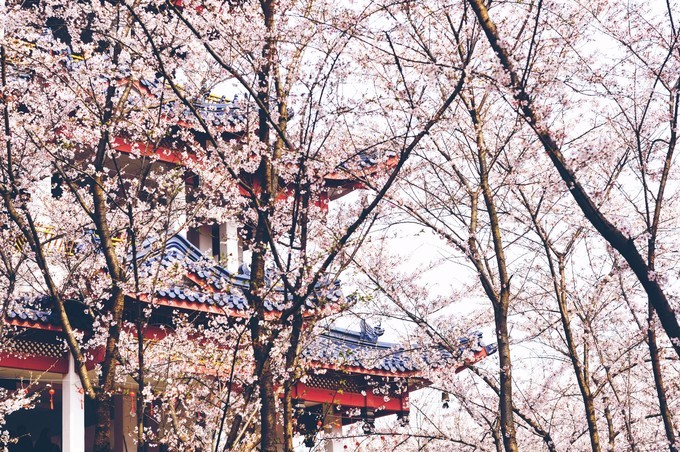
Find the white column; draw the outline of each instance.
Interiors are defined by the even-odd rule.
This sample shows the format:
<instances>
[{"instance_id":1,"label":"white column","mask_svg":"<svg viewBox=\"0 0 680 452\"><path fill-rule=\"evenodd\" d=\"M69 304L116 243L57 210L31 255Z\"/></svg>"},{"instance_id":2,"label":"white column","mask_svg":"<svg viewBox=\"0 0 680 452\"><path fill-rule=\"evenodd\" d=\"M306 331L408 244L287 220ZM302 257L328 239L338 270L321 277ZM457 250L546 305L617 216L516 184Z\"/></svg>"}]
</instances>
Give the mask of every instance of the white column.
<instances>
[{"instance_id":1,"label":"white column","mask_svg":"<svg viewBox=\"0 0 680 452\"><path fill-rule=\"evenodd\" d=\"M227 265L227 270L233 273L237 272L242 259L242 250L240 250L238 236L238 231L237 224L233 222L220 224L220 251L221 257L226 258Z\"/></svg>"},{"instance_id":2,"label":"white column","mask_svg":"<svg viewBox=\"0 0 680 452\"><path fill-rule=\"evenodd\" d=\"M84 403L84 396L80 380L75 370L75 364L72 356L69 352L69 371L62 379L62 450L73 452L84 452L85 448L85 426Z\"/></svg>"},{"instance_id":3,"label":"white column","mask_svg":"<svg viewBox=\"0 0 680 452\"><path fill-rule=\"evenodd\" d=\"M187 225L187 217L186 212L187 208L186 197L186 183L182 182L179 192L176 197L175 203L177 203L176 211L177 209L181 212L176 221L176 225L172 226L174 231L178 231L178 235L186 239L188 226Z\"/></svg>"}]
</instances>

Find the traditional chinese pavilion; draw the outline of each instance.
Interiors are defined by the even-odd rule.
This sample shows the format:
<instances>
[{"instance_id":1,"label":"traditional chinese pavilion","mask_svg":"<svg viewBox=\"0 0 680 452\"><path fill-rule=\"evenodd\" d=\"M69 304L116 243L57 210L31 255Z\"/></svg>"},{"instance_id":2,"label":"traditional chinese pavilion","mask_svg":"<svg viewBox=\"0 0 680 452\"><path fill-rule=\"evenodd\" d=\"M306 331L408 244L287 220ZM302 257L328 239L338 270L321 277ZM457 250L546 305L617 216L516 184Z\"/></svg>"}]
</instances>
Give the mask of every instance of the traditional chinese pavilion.
<instances>
[{"instance_id":1,"label":"traditional chinese pavilion","mask_svg":"<svg viewBox=\"0 0 680 452\"><path fill-rule=\"evenodd\" d=\"M424 366L447 366L460 369L495 352L494 345L483 345L480 333L461 340L459 350L408 348L380 341L384 329L362 322L359 331L330 327L311 339L303 351L303 358L312 363L309 373L295 385L294 393L298 432L304 436L306 445L313 445L317 433L322 429L339 435L343 426L361 422L365 433L373 433L375 418L396 414L403 422L409 422L409 392L429 385L423 374ZM19 411L9 419L9 429L24 423L35 437L42 428L48 426L61 433L62 451L88 450L93 441L94 426L89 424L91 404L85 397L71 357L64 344L59 320L48 296L37 294L33 297L13 300L5 312L4 323L12 330L5 348L0 355L0 385L8 389L22 388L28 381L39 380L41 394L34 409ZM172 237L168 240L145 243L137 256L140 272L156 264L167 267L180 266L186 274L181 284L161 286L156 292L128 299L130 311L139 303L153 303L157 329L148 328L144 334L158 335L164 322L171 322L175 311L206 317L220 315L232 318L248 318L250 307L242 291L248 287L248 267L228 268L217 265L211 257L226 254L238 257L242 255L233 225L206 225ZM120 136L113 139L113 148L121 152L121 165L134 165L134 158L125 159L132 151L155 156L154 165L180 165L192 156L175 149L170 144L151 147ZM129 393L115 396L112 451L125 451L133 447L130 414L133 404ZM236 137L241 119L238 104L230 100L208 98L195 106L209 120L222 122ZM316 295L305 307L305 315L313 316L324 310L333 310L345 301L339 281L327 280L320 283ZM341 167L336 172L326 176L326 191L318 202L325 203L360 187L360 183ZM92 329L93 318L85 305L76 300L66 300L66 309L74 327L85 335ZM368 172L380 171L392 161L389 156L378 159L362 153L353 164ZM273 320L282 311L282 306L270 301L265 307ZM92 370L102 357L95 350L87 366ZM150 84L163 82L141 81L136 88L142 93ZM69 244L69 250L78 253L77 244ZM82 240L96 240L93 234Z\"/></svg>"},{"instance_id":2,"label":"traditional chinese pavilion","mask_svg":"<svg viewBox=\"0 0 680 452\"><path fill-rule=\"evenodd\" d=\"M428 385L421 372L422 365L451 366L461 369L467 364L461 360L462 353L468 351L467 365L495 352L494 345L482 345L480 333L461 340L459 354L455 354L442 348L406 350L401 345L379 341L383 331L381 327L371 327L363 320L359 331L330 327L317 336L304 348L303 357L312 363L309 375L296 384L294 394L299 433L305 435L306 444L311 445L321 427L340 436L342 426L361 422L366 434L373 431L375 418L396 414L404 422L409 421L409 392ZM69 354L62 341L59 321L50 305L50 297L44 296L31 299L18 299L8 308L5 323L15 328L7 348L0 356L0 382L6 388L14 390L39 375L40 381L51 384L52 392L43 390L35 410L20 412L10 422L35 426L35 436L43 426L60 425L64 450L87 449L93 428L87 424L89 403L84 397ZM246 317L249 308L247 300L240 291L247 283L246 267L235 275L215 264L186 239L179 235L171 238L159 252L149 243L144 249L142 269L158 262L163 266L182 265L187 272L186 284L163 287L145 300L155 302L158 319L172 319L171 311L235 317ZM116 399L114 419L113 451L123 451L132 446L131 432L130 412L132 401L120 394ZM325 282L322 300L319 296L306 309L309 314L342 302L344 298L338 281ZM86 332L92 321L85 306L76 301L68 301L67 308L76 327ZM270 303L266 308L274 317L282 308ZM98 358L96 352L89 367L94 368ZM149 328L149 334L158 334L158 329Z\"/></svg>"}]
</instances>

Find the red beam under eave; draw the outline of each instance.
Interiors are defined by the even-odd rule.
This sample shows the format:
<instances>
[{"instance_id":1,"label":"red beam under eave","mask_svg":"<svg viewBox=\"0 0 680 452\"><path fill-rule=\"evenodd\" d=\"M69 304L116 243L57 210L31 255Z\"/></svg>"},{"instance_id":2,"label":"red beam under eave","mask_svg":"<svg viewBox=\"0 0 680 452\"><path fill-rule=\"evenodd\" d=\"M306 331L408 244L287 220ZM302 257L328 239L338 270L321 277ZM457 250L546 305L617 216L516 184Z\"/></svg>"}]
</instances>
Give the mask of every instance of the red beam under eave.
<instances>
[{"instance_id":1,"label":"red beam under eave","mask_svg":"<svg viewBox=\"0 0 680 452\"><path fill-rule=\"evenodd\" d=\"M9 353L0 353L0 367L43 372L51 372L64 374L68 372L69 366L67 355L59 358L39 356L32 356L22 357Z\"/></svg>"},{"instance_id":2,"label":"red beam under eave","mask_svg":"<svg viewBox=\"0 0 680 452\"><path fill-rule=\"evenodd\" d=\"M6 324L29 329L34 329L46 331L50 331L58 333L62 332L62 328L51 324L40 322L27 321L14 319L6 320ZM148 339L162 339L171 333L167 330L153 325L148 325L143 328L144 337ZM129 328L129 331L133 333L136 337L136 328Z\"/></svg>"},{"instance_id":3,"label":"red beam under eave","mask_svg":"<svg viewBox=\"0 0 680 452\"><path fill-rule=\"evenodd\" d=\"M114 149L124 153L130 154L134 152L138 152L143 156L154 156L163 162L180 165L187 161L196 162L197 158L195 155L187 152L184 153L179 151L163 147L156 147L137 142L128 141L120 137L115 137L113 140L113 147Z\"/></svg>"},{"instance_id":4,"label":"red beam under eave","mask_svg":"<svg viewBox=\"0 0 680 452\"><path fill-rule=\"evenodd\" d=\"M128 154L139 153L143 156L149 157L153 156L162 162L178 165L182 165L188 162L196 163L198 159L196 155L188 152L183 152L169 148L130 141L120 137L114 137L112 145L113 149ZM349 175L338 173L331 173L326 176L325 179L329 186L342 186L350 190L366 188L363 184ZM316 206L327 210L328 198L324 192L321 197L313 201ZM290 196L289 190L283 190L278 196L279 200ZM387 168L394 166L393 157L381 165ZM378 171L380 167L376 167L365 170L365 174L372 174ZM248 191L244 188L240 187L241 194L245 196L249 195ZM257 186L253 189L257 192Z\"/></svg>"},{"instance_id":5,"label":"red beam under eave","mask_svg":"<svg viewBox=\"0 0 680 452\"><path fill-rule=\"evenodd\" d=\"M62 328L58 326L47 323L41 322L36 322L29 320L24 320L13 318L15 319L6 319L5 321L7 324L19 327L31 329L36 329L48 331L61 332Z\"/></svg>"},{"instance_id":6,"label":"red beam under eave","mask_svg":"<svg viewBox=\"0 0 680 452\"><path fill-rule=\"evenodd\" d=\"M330 403L344 407L355 408L370 408L396 412L409 412L409 406L407 393L402 397L389 398L386 402L385 397L373 394L369 391L364 396L363 394L337 390L330 390L310 387L302 383L297 383L294 392L294 398L313 403Z\"/></svg>"},{"instance_id":7,"label":"red beam under eave","mask_svg":"<svg viewBox=\"0 0 680 452\"><path fill-rule=\"evenodd\" d=\"M399 156L393 156L386 159L385 161L369 167L367 167L361 170L365 175L373 175L379 171L389 169L395 167L399 160ZM325 180L342 181L356 181L357 179L350 171L344 172L339 171L337 172L331 173L325 176Z\"/></svg>"},{"instance_id":8,"label":"red beam under eave","mask_svg":"<svg viewBox=\"0 0 680 452\"><path fill-rule=\"evenodd\" d=\"M324 211L328 211L329 197L327 192L323 191L312 199L312 203ZM260 186L257 181L253 181L252 185L249 189L241 184L239 186L239 193L245 197L250 197L253 193L257 194L261 192ZM288 199L292 199L295 195L295 190L290 186L284 187L278 191L276 201L282 201Z\"/></svg>"}]
</instances>

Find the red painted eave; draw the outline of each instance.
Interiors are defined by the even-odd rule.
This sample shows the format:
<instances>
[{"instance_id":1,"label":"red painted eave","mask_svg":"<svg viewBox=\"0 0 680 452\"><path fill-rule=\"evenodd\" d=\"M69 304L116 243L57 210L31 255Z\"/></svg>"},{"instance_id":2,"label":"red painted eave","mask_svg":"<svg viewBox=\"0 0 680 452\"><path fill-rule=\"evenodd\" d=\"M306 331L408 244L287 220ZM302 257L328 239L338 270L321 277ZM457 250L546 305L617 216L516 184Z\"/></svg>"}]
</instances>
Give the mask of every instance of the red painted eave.
<instances>
[{"instance_id":1,"label":"red painted eave","mask_svg":"<svg viewBox=\"0 0 680 452\"><path fill-rule=\"evenodd\" d=\"M120 137L114 137L112 147L120 152L128 154L137 153L146 157L154 157L162 162L177 165L183 165L189 162L194 163L198 162L198 157L191 152L181 151L160 146L154 146L147 144L133 141ZM326 186L330 188L342 187L351 190L366 188L357 176L348 172L344 172L336 171L325 176ZM376 165L362 169L363 176L373 175L381 171L384 171L395 166L398 160L398 157L391 157L385 161ZM247 195L247 190L241 189L242 194ZM321 204L324 200L318 200L317 203Z\"/></svg>"},{"instance_id":2,"label":"red painted eave","mask_svg":"<svg viewBox=\"0 0 680 452\"><path fill-rule=\"evenodd\" d=\"M23 357L4 352L0 354L0 367L24 370L44 372L51 372L64 374L68 372L69 364L66 354L62 357L58 358L38 356L29 356Z\"/></svg>"},{"instance_id":3,"label":"red painted eave","mask_svg":"<svg viewBox=\"0 0 680 452\"><path fill-rule=\"evenodd\" d=\"M465 360L464 365L460 366L461 367L456 368L455 373L459 373L466 369L470 366L475 364L488 356L489 356L486 348L482 348L480 351L476 352L472 358Z\"/></svg>"},{"instance_id":4,"label":"red painted eave","mask_svg":"<svg viewBox=\"0 0 680 452\"><path fill-rule=\"evenodd\" d=\"M162 147L155 147L141 143L130 141L120 137L115 137L113 140L113 147L114 149L127 154L139 153L143 156L149 157L153 156L162 162L181 165L188 161L193 162L197 162L197 157L193 154L186 152L182 152L168 148Z\"/></svg>"},{"instance_id":5,"label":"red painted eave","mask_svg":"<svg viewBox=\"0 0 680 452\"><path fill-rule=\"evenodd\" d=\"M344 408L372 408L376 410L382 410L394 413L401 412L409 412L408 393L404 393L402 396L398 397L387 398L382 395L376 395L369 391L364 394L344 391L340 390L332 390L310 387L303 383L297 383L294 388L293 397L307 402L316 403L329 403L342 406Z\"/></svg>"},{"instance_id":6,"label":"red painted eave","mask_svg":"<svg viewBox=\"0 0 680 452\"><path fill-rule=\"evenodd\" d=\"M47 331L62 332L62 327L42 322L37 322L29 320L11 319L6 318L4 323L14 326L31 329L35 329Z\"/></svg>"}]
</instances>

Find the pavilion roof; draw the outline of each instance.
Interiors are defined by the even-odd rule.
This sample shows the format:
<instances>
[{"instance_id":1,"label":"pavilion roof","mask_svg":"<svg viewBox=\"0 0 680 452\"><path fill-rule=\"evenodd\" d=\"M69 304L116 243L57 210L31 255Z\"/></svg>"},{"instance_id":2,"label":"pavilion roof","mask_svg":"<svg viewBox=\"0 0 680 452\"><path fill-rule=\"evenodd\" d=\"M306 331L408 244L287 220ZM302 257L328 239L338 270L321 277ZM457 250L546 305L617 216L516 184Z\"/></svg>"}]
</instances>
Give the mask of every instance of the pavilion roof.
<instances>
[{"instance_id":1,"label":"pavilion roof","mask_svg":"<svg viewBox=\"0 0 680 452\"><path fill-rule=\"evenodd\" d=\"M333 327L318 335L302 353L305 358L327 364L334 364L340 368L351 369L361 373L372 373L376 372L393 374L418 373L426 367L443 367L460 364L474 357L482 358L496 352L495 344L485 345L482 340L482 333L476 331L465 337L458 338L457 343L453 348L440 345L427 346L419 345L408 345L379 341L377 337L382 334L362 320L360 331Z\"/></svg>"},{"instance_id":2,"label":"pavilion roof","mask_svg":"<svg viewBox=\"0 0 680 452\"><path fill-rule=\"evenodd\" d=\"M355 373L389 376L418 375L425 367L444 367L477 361L497 351L495 345L483 345L481 332L474 332L466 337L458 338L454 346L406 346L378 340L384 331L380 326L372 327L362 320L360 332L331 326L313 338L303 351L302 356L324 368L334 368ZM159 240L144 242L137 257L141 276L150 275L159 265L164 268L178 267L186 271L190 283L183 285L172 283L158 289L144 300L178 309L241 317L251 316L251 307L244 293L249 283L249 270L243 265L236 275L204 255L184 237L176 235L163 242ZM8 306L6 317L8 323L21 327L44 330L61 331L60 321L50 296L45 295L17 298ZM305 311L314 312L322 305L337 303L344 300L339 281L324 280L305 306ZM93 318L87 305L77 300L65 300L65 308L74 327L86 331L91 327ZM273 290L276 296L265 302L266 312L274 316L286 307L282 288L274 286Z\"/></svg>"},{"instance_id":3,"label":"pavilion roof","mask_svg":"<svg viewBox=\"0 0 680 452\"><path fill-rule=\"evenodd\" d=\"M150 273L156 265L166 268L183 266L194 285L182 285L172 284L155 290L155 298L171 304L182 303L178 307L203 311L218 312L222 309L225 314L241 315L252 308L243 292L249 287L250 271L246 265L242 265L236 274L230 272L210 258L205 256L192 244L182 236L176 235L167 240L164 244L149 242L143 247L138 257L141 262L140 274L144 276ZM341 303L344 299L339 281L325 278L319 282L314 293L306 302L305 309L311 311L328 304ZM265 281L272 289L274 296L265 300L264 305L266 311L275 314L285 309L287 302L292 300L292 295L285 293L282 286L273 285L268 274Z\"/></svg>"}]
</instances>

